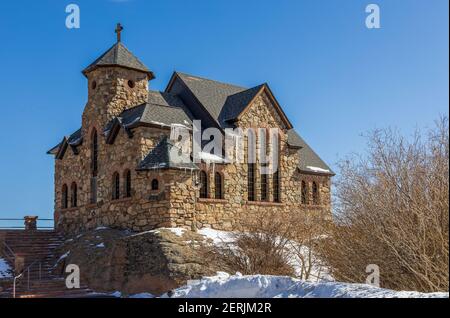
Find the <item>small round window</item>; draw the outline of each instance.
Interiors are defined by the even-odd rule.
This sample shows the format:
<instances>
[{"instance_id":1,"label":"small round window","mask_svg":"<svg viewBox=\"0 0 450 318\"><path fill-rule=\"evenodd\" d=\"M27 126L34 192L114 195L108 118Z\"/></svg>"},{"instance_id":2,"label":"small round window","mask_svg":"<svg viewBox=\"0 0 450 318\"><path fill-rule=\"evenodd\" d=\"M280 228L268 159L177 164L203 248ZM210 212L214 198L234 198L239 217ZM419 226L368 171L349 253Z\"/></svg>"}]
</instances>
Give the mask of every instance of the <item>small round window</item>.
<instances>
[{"instance_id":1,"label":"small round window","mask_svg":"<svg viewBox=\"0 0 450 318\"><path fill-rule=\"evenodd\" d=\"M128 82L128 86L131 88L134 88L135 86L135 82L133 80L129 80Z\"/></svg>"},{"instance_id":2,"label":"small round window","mask_svg":"<svg viewBox=\"0 0 450 318\"><path fill-rule=\"evenodd\" d=\"M93 82L92 80L91 87L94 91L95 90L97 86L97 82L94 80Z\"/></svg>"}]
</instances>

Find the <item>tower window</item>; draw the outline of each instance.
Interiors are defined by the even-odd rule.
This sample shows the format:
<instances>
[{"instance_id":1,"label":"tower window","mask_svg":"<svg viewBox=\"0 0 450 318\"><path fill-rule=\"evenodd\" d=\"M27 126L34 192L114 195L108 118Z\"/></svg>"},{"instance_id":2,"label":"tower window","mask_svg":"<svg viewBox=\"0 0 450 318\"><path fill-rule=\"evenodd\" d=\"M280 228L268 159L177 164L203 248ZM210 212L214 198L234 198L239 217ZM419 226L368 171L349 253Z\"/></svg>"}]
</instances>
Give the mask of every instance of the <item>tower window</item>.
<instances>
[{"instance_id":1,"label":"tower window","mask_svg":"<svg viewBox=\"0 0 450 318\"><path fill-rule=\"evenodd\" d=\"M135 82L133 80L129 80L128 82L128 86L131 88L134 88L135 86Z\"/></svg>"},{"instance_id":2,"label":"tower window","mask_svg":"<svg viewBox=\"0 0 450 318\"><path fill-rule=\"evenodd\" d=\"M119 199L120 197L120 177L118 173L116 171L113 175L112 190L112 199L115 200Z\"/></svg>"},{"instance_id":3,"label":"tower window","mask_svg":"<svg viewBox=\"0 0 450 318\"><path fill-rule=\"evenodd\" d=\"M125 198L131 197L131 172L130 170L126 170L124 174L125 184L124 190L125 194L124 196L127 197Z\"/></svg>"},{"instance_id":4,"label":"tower window","mask_svg":"<svg viewBox=\"0 0 450 318\"><path fill-rule=\"evenodd\" d=\"M91 184L90 182L91 188L91 190L90 203L93 204L97 203L97 177L95 176L94 175L91 179Z\"/></svg>"},{"instance_id":5,"label":"tower window","mask_svg":"<svg viewBox=\"0 0 450 318\"><path fill-rule=\"evenodd\" d=\"M93 176L97 176L98 168L98 138L96 129L93 129L91 137L91 167L93 175Z\"/></svg>"},{"instance_id":6,"label":"tower window","mask_svg":"<svg viewBox=\"0 0 450 318\"><path fill-rule=\"evenodd\" d=\"M91 89L94 90L95 90L97 86L97 83L94 79L94 81L92 81L91 85Z\"/></svg>"},{"instance_id":7,"label":"tower window","mask_svg":"<svg viewBox=\"0 0 450 318\"><path fill-rule=\"evenodd\" d=\"M62 187L61 200L61 208L63 209L67 209L68 207L68 188L66 184L65 183Z\"/></svg>"},{"instance_id":8,"label":"tower window","mask_svg":"<svg viewBox=\"0 0 450 318\"><path fill-rule=\"evenodd\" d=\"M71 185L71 207L77 207L78 203L77 201L78 201L77 185L74 181Z\"/></svg>"},{"instance_id":9,"label":"tower window","mask_svg":"<svg viewBox=\"0 0 450 318\"><path fill-rule=\"evenodd\" d=\"M157 179L153 179L151 183L151 190L153 190L154 191L159 189L159 181Z\"/></svg>"}]
</instances>

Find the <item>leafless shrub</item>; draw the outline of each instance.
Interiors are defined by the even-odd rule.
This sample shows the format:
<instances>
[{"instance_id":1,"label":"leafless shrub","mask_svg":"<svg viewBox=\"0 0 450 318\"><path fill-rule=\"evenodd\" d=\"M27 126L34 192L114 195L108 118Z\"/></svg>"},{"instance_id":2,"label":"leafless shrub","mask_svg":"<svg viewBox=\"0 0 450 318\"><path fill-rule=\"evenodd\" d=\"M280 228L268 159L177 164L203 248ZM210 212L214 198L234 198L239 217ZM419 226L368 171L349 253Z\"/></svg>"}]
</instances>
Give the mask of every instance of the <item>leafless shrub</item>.
<instances>
[{"instance_id":1,"label":"leafless shrub","mask_svg":"<svg viewBox=\"0 0 450 318\"><path fill-rule=\"evenodd\" d=\"M279 275L296 276L302 279L308 279L314 266L319 264L313 256L313 242L316 235L314 231L317 223L305 219L305 213L297 211L290 213L263 212L256 217L248 217L241 222L244 230L233 232L230 242L224 242L218 247L214 247L210 251L213 255L212 259L222 268L231 273L238 272L249 275L254 274Z\"/></svg>"},{"instance_id":2,"label":"leafless shrub","mask_svg":"<svg viewBox=\"0 0 450 318\"><path fill-rule=\"evenodd\" d=\"M320 248L321 257L332 267L334 278L351 282L365 282L366 275L365 271L367 264L377 264L380 269L382 287L400 290L415 290L427 292L440 291L447 291L449 286L449 207L448 203L449 179L449 149L448 118L441 118L433 129L424 135L419 130L410 142L393 130L376 130L369 137L368 157L354 156L340 164L340 175L337 185L337 209L336 226L329 227L328 238Z\"/></svg>"}]
</instances>

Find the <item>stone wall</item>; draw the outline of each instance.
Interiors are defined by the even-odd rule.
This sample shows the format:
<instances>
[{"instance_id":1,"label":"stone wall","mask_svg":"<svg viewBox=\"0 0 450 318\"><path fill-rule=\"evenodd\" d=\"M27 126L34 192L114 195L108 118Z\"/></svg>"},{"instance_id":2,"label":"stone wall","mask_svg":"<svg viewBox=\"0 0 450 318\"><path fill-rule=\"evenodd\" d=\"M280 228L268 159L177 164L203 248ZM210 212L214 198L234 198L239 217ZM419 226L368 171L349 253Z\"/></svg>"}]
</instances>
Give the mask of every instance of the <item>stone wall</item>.
<instances>
[{"instance_id":1,"label":"stone wall","mask_svg":"<svg viewBox=\"0 0 450 318\"><path fill-rule=\"evenodd\" d=\"M208 189L209 199L198 198L199 194L193 186L190 176L179 174L174 174L173 189L171 198L171 213L176 219L171 221L171 226L191 227L194 221L197 228L208 227L225 230L232 230L239 226L239 222L243 216L253 215L257 217L263 211L270 210L282 213L298 213L305 211L319 215L327 219L331 218L331 195L330 191L331 181L329 176L313 174L302 174L297 168L299 157L298 150L288 149L287 142L286 127L266 94L261 94L242 115L236 125L242 129L262 127L267 128L280 128L280 195L281 199L279 203L274 202L272 177L268 177L269 196L266 202L261 201L260 179L261 175L259 169L256 169L256 201L248 201L247 184L247 164L211 165L201 164L201 168L208 173ZM223 185L224 189L223 199L214 199L214 176L215 172L221 173L224 181ZM312 185L313 181L319 186L320 205L312 205ZM301 204L301 184L302 180L308 184L308 204Z\"/></svg>"}]
</instances>

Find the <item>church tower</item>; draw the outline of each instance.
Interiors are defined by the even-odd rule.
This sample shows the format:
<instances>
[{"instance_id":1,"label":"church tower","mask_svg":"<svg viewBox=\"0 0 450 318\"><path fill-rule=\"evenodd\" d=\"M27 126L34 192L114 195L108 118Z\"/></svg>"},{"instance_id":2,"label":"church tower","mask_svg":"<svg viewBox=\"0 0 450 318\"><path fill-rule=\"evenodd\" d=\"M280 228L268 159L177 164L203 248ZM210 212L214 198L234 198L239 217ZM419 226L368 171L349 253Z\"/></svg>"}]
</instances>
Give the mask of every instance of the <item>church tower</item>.
<instances>
[{"instance_id":1,"label":"church tower","mask_svg":"<svg viewBox=\"0 0 450 318\"><path fill-rule=\"evenodd\" d=\"M154 78L153 73L121 43L121 33L124 28L118 23L115 31L117 34L117 42L82 72L88 78L88 101L83 114L83 131L87 133L89 129L94 126L103 128L112 119L126 109L146 103L148 99L148 82Z\"/></svg>"}]
</instances>

